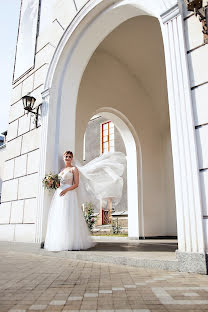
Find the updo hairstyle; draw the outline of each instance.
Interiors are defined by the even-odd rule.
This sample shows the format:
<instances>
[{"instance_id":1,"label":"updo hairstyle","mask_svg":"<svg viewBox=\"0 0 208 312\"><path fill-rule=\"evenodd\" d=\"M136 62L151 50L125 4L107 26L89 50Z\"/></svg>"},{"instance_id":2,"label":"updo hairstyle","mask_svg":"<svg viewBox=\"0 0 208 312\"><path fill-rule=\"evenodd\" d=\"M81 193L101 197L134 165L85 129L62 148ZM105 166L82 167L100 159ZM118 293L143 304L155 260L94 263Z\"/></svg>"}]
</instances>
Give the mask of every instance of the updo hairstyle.
<instances>
[{"instance_id":1,"label":"updo hairstyle","mask_svg":"<svg viewBox=\"0 0 208 312\"><path fill-rule=\"evenodd\" d=\"M63 155L63 156L67 155L71 155L72 159L73 157L73 153L70 151L65 151Z\"/></svg>"}]
</instances>

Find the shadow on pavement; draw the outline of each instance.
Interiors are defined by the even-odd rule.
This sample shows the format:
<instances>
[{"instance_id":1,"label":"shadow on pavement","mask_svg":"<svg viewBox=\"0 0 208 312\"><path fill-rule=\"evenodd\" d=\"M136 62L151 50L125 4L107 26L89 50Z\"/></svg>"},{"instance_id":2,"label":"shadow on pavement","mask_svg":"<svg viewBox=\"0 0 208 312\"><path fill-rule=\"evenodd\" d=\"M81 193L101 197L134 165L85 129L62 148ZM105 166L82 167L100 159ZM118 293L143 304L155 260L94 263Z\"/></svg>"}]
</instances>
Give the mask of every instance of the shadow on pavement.
<instances>
[{"instance_id":1,"label":"shadow on pavement","mask_svg":"<svg viewBox=\"0 0 208 312\"><path fill-rule=\"evenodd\" d=\"M107 251L116 252L120 251L125 252L136 252L134 251L143 252L174 252L177 250L178 246L176 242L167 243L157 242L153 243L147 242L143 243L139 242L138 243L120 242L97 242L97 244L93 247L87 250L94 251Z\"/></svg>"}]
</instances>

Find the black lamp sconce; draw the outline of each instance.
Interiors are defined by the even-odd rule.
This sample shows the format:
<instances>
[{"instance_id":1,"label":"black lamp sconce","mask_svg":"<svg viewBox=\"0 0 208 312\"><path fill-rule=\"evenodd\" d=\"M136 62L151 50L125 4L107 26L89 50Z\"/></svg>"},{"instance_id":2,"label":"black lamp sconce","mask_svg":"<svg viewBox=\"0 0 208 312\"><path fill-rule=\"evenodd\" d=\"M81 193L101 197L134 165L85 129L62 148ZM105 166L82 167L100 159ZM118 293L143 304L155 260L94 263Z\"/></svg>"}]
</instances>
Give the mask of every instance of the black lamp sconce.
<instances>
[{"instance_id":1,"label":"black lamp sconce","mask_svg":"<svg viewBox=\"0 0 208 312\"><path fill-rule=\"evenodd\" d=\"M24 110L28 111L26 112L28 113L26 114L31 113L35 115L35 123L37 129L38 126L38 117L40 116L39 112L40 106L43 104L39 104L36 108L33 108L36 100L35 98L29 95L25 95L27 96L23 96L22 99Z\"/></svg>"},{"instance_id":2,"label":"black lamp sconce","mask_svg":"<svg viewBox=\"0 0 208 312\"><path fill-rule=\"evenodd\" d=\"M195 16L198 16L200 21L202 24L202 32L204 36L204 43L207 44L208 42L208 1L206 0L184 0L184 2L186 6L188 11L190 11L194 12Z\"/></svg>"}]
</instances>

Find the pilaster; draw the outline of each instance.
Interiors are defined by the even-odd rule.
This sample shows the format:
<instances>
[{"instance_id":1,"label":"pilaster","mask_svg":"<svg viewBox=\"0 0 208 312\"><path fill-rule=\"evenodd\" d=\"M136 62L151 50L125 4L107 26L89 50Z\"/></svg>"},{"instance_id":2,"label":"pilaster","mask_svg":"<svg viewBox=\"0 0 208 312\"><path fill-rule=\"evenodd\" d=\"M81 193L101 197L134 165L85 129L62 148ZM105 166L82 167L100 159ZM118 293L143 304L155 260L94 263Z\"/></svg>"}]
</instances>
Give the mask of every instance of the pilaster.
<instances>
[{"instance_id":1,"label":"pilaster","mask_svg":"<svg viewBox=\"0 0 208 312\"><path fill-rule=\"evenodd\" d=\"M178 238L178 244L179 252L200 253L205 253L202 217L202 209L200 189L197 153L192 104L190 90L190 85L188 69L183 26L182 19L178 6L174 7L161 15L163 25L162 27L165 51L169 102L170 119L174 168L176 202L177 216Z\"/></svg>"}]
</instances>

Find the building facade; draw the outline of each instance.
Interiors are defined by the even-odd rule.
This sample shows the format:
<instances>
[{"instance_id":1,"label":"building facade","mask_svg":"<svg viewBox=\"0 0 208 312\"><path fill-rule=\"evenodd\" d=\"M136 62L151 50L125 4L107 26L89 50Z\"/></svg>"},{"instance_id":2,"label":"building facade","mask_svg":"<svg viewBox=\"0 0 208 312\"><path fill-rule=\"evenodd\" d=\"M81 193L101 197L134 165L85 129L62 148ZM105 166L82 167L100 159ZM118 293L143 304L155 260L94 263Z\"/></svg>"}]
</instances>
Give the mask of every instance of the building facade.
<instances>
[{"instance_id":1,"label":"building facade","mask_svg":"<svg viewBox=\"0 0 208 312\"><path fill-rule=\"evenodd\" d=\"M182 271L206 272L206 265L208 242L208 190L208 146L207 142L208 122L208 112L206 104L206 95L208 88L208 79L207 60L208 45L204 43L201 24L194 14L187 11L182 0L60 0L53 1L23 0L21 10L15 62L13 88L9 119L7 143L2 190L2 203L0 209L0 240L42 243L45 236L48 210L51 197L42 187L41 180L48 171L57 172L63 165L62 154L64 150L72 149L79 160L83 160L83 142L87 124L91 117L97 114L114 123L123 140L127 157L127 181L128 233L130 238L138 238L142 236L168 236L178 234L178 246L177 257ZM41 104L41 115L36 128L33 115L24 113L21 98L28 94L36 98L35 107Z\"/></svg>"}]
</instances>

